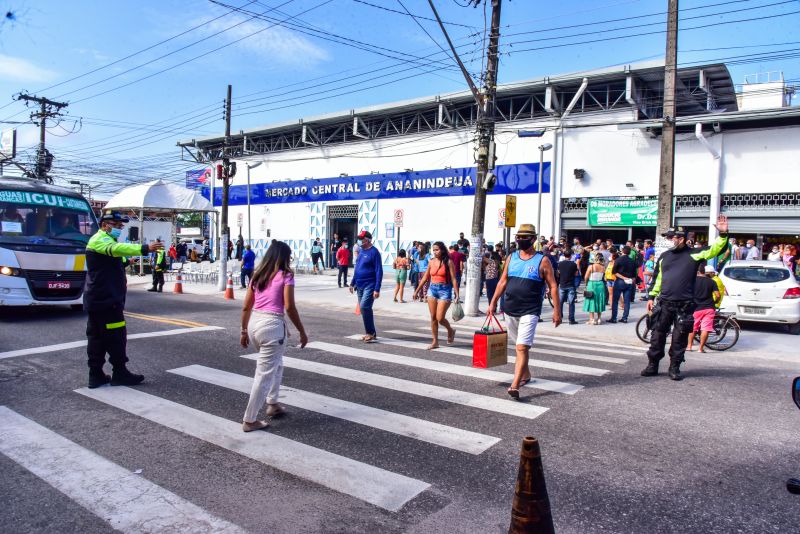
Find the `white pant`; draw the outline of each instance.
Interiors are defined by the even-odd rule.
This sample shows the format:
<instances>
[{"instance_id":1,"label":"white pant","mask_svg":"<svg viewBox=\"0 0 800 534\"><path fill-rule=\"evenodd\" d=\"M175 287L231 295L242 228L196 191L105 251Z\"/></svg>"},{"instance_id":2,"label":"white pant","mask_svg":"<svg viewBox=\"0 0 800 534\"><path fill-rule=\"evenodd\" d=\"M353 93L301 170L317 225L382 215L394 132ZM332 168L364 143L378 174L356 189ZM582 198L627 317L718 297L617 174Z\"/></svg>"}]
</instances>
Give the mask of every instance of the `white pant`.
<instances>
[{"instance_id":1,"label":"white pant","mask_svg":"<svg viewBox=\"0 0 800 534\"><path fill-rule=\"evenodd\" d=\"M531 315L526 315L519 317L513 317L506 315L506 320L508 329L509 339L514 340L515 346L523 345L527 347L532 347L535 332L540 317Z\"/></svg>"},{"instance_id":2,"label":"white pant","mask_svg":"<svg viewBox=\"0 0 800 534\"><path fill-rule=\"evenodd\" d=\"M279 389L283 372L283 358L288 340L287 329L282 315L264 312L254 311L248 326L248 333L252 346L258 349L259 353L256 366L256 370L249 400L244 416L244 422L253 422L257 420L258 414L264 403L274 404L278 402Z\"/></svg>"}]
</instances>

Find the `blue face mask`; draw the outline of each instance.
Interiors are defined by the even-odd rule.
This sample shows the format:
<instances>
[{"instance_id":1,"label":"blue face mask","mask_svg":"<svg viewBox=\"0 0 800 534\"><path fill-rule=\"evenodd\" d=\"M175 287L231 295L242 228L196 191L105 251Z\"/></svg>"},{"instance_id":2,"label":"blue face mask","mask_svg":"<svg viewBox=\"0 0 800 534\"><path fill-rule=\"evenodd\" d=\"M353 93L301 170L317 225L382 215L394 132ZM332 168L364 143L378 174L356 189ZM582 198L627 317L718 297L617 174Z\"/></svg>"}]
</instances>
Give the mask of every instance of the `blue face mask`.
<instances>
[{"instance_id":1,"label":"blue face mask","mask_svg":"<svg viewBox=\"0 0 800 534\"><path fill-rule=\"evenodd\" d=\"M121 235L121 229L117 228L111 228L110 233L111 237L115 238L113 239L118 239Z\"/></svg>"}]
</instances>

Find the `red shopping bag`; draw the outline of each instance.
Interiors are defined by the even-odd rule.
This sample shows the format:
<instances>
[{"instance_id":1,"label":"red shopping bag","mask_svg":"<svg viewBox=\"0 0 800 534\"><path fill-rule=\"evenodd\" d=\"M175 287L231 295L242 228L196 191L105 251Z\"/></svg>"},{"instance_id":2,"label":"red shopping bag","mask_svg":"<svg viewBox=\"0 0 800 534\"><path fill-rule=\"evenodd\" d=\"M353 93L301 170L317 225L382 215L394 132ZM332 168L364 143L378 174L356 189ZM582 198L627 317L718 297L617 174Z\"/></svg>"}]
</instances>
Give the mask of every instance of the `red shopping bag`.
<instances>
[{"instance_id":1,"label":"red shopping bag","mask_svg":"<svg viewBox=\"0 0 800 534\"><path fill-rule=\"evenodd\" d=\"M491 319L487 317L482 328L474 333L473 342L473 367L482 368L494 367L507 364L508 338L507 333L494 315L492 315ZM491 323L492 318L497 327Z\"/></svg>"}]
</instances>

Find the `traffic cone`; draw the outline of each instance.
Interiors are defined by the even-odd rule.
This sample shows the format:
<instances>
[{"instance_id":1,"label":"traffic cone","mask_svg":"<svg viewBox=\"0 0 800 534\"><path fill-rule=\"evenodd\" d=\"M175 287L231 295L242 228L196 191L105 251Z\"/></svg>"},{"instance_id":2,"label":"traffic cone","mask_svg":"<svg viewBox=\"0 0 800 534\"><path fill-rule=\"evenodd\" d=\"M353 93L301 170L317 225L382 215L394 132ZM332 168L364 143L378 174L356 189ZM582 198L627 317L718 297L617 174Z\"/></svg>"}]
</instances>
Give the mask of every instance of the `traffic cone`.
<instances>
[{"instance_id":1,"label":"traffic cone","mask_svg":"<svg viewBox=\"0 0 800 534\"><path fill-rule=\"evenodd\" d=\"M173 291L173 293L179 294L183 294L182 287L182 276L180 271L179 270L176 274L176 278L175 285Z\"/></svg>"},{"instance_id":2,"label":"traffic cone","mask_svg":"<svg viewBox=\"0 0 800 534\"><path fill-rule=\"evenodd\" d=\"M225 299L230 300L235 300L234 295L233 282L231 273L228 273L228 279L224 296Z\"/></svg>"},{"instance_id":3,"label":"traffic cone","mask_svg":"<svg viewBox=\"0 0 800 534\"><path fill-rule=\"evenodd\" d=\"M520 462L512 508L511 521L508 534L520 534L524 533L539 534L554 534L554 527L552 519L551 509L544 476L539 443L533 436L523 438Z\"/></svg>"}]
</instances>

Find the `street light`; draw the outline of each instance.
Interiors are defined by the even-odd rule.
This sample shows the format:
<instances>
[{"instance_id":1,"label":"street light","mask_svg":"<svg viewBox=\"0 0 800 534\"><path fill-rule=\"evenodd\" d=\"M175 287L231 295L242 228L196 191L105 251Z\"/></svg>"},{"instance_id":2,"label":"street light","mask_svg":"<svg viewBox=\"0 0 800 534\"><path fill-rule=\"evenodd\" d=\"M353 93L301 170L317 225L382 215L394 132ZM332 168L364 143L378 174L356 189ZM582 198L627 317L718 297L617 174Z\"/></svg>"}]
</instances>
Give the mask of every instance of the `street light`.
<instances>
[{"instance_id":1,"label":"street light","mask_svg":"<svg viewBox=\"0 0 800 534\"><path fill-rule=\"evenodd\" d=\"M259 166L263 163L263 161L259 161L253 164L246 163L247 171L247 206L248 228L248 242L252 248L251 221L251 204L250 181L250 170Z\"/></svg>"},{"instance_id":2,"label":"street light","mask_svg":"<svg viewBox=\"0 0 800 534\"><path fill-rule=\"evenodd\" d=\"M541 213L542 191L543 177L544 173L543 168L543 155L545 151L552 149L553 145L549 143L544 144L539 146L540 154L538 185L538 199L537 222L536 230L542 236L541 223Z\"/></svg>"}]
</instances>

